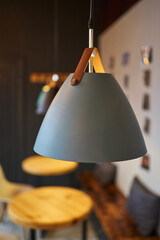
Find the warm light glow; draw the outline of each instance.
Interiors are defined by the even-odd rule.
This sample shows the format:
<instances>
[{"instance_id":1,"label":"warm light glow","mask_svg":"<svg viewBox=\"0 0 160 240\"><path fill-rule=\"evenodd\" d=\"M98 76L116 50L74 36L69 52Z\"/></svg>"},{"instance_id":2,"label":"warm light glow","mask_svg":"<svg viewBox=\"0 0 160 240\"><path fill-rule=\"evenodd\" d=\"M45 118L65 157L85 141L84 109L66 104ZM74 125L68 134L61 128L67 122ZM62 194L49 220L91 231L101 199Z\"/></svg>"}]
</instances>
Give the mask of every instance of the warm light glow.
<instances>
[{"instance_id":1,"label":"warm light glow","mask_svg":"<svg viewBox=\"0 0 160 240\"><path fill-rule=\"evenodd\" d=\"M52 80L56 82L57 81L59 80L59 75L57 74L53 74L52 76Z\"/></svg>"},{"instance_id":2,"label":"warm light glow","mask_svg":"<svg viewBox=\"0 0 160 240\"><path fill-rule=\"evenodd\" d=\"M51 88L47 85L46 85L42 88L43 92L48 92L50 89Z\"/></svg>"}]
</instances>

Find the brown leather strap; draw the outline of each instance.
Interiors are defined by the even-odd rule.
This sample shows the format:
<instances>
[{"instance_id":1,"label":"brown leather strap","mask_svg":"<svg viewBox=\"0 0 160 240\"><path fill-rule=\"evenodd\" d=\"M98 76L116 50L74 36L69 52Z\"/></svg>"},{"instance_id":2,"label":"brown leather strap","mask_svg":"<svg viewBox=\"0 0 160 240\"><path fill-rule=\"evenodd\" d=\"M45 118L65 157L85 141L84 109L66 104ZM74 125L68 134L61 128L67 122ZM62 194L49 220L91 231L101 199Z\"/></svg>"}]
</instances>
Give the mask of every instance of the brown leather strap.
<instances>
[{"instance_id":1,"label":"brown leather strap","mask_svg":"<svg viewBox=\"0 0 160 240\"><path fill-rule=\"evenodd\" d=\"M83 74L86 68L90 58L93 53L94 50L96 53L94 57L93 55L93 64L95 71L96 72L100 72L104 73L105 71L102 64L97 48L86 48L84 51L82 56L80 60L73 76L71 80L71 85L74 86L79 84L81 80Z\"/></svg>"},{"instance_id":2,"label":"brown leather strap","mask_svg":"<svg viewBox=\"0 0 160 240\"><path fill-rule=\"evenodd\" d=\"M75 71L73 76L71 80L71 85L75 86L76 85L80 83L83 73L84 72L86 68L91 55L94 49L95 48L86 48L84 51L82 56Z\"/></svg>"}]
</instances>

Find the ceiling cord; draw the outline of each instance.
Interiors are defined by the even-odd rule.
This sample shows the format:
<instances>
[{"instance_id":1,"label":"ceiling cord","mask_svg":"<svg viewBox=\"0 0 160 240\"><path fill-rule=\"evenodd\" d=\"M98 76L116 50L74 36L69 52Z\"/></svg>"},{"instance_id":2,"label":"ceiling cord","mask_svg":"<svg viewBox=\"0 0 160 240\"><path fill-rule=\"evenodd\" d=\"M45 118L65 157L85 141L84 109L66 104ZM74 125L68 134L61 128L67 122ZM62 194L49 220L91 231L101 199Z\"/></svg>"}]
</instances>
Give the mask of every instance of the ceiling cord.
<instances>
[{"instance_id":1,"label":"ceiling cord","mask_svg":"<svg viewBox=\"0 0 160 240\"><path fill-rule=\"evenodd\" d=\"M93 18L94 4L94 0L90 0L90 15L88 23L88 29L94 29L94 23Z\"/></svg>"}]
</instances>

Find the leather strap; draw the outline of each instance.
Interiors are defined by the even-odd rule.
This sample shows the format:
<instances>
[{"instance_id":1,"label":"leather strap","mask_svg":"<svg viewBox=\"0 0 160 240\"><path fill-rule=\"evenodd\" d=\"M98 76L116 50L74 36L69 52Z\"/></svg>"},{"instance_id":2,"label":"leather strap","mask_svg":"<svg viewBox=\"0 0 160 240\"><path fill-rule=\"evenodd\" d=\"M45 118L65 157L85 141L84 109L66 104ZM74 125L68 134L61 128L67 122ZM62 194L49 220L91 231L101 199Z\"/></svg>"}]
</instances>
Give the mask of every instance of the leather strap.
<instances>
[{"instance_id":1,"label":"leather strap","mask_svg":"<svg viewBox=\"0 0 160 240\"><path fill-rule=\"evenodd\" d=\"M98 48L86 48L84 51L82 56L75 71L73 76L71 80L71 85L74 86L79 84L81 80L83 74L88 64L89 60L93 54L95 52L96 52L94 57L93 55L93 65L95 70L95 72L104 73L105 73L105 71L101 61L99 53L97 49Z\"/></svg>"}]
</instances>

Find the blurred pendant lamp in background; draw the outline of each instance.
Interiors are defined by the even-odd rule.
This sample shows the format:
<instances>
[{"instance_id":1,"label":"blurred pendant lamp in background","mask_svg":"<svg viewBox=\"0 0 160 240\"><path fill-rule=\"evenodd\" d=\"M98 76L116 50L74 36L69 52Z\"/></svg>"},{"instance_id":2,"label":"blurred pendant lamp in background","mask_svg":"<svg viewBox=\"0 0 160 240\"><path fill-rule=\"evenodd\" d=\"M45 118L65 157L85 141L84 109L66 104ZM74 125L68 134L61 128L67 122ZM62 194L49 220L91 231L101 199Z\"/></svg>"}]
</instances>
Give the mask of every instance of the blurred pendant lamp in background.
<instances>
[{"instance_id":1,"label":"blurred pendant lamp in background","mask_svg":"<svg viewBox=\"0 0 160 240\"><path fill-rule=\"evenodd\" d=\"M52 82L52 79L51 82L50 82L42 87L42 88L37 99L36 106L36 114L41 115L41 114L45 114L48 109L49 106L54 97L58 91L58 88L55 82Z\"/></svg>"},{"instance_id":2,"label":"blurred pendant lamp in background","mask_svg":"<svg viewBox=\"0 0 160 240\"><path fill-rule=\"evenodd\" d=\"M113 75L105 72L101 62L99 54L97 49L93 47L93 20L92 16L93 12L93 1L91 0L90 7L89 32L89 48L85 49L74 74L70 74L55 97L50 106L44 119L40 129L35 143L34 150L40 155L55 159L79 162L109 162L129 160L137 158L146 154L146 148L140 128L131 106L122 90ZM89 73L84 73L88 63L89 61ZM93 66L95 71L93 73Z\"/></svg>"}]
</instances>

